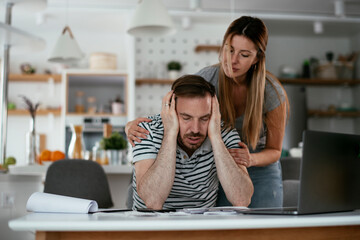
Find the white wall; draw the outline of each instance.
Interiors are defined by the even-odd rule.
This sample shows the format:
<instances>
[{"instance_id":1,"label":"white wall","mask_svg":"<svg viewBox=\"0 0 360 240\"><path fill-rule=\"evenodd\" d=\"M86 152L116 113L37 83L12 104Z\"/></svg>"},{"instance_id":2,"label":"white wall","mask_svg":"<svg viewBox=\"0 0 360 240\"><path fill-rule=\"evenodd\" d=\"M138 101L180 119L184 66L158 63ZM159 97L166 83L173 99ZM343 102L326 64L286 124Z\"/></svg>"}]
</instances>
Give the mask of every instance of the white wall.
<instances>
[{"instance_id":1,"label":"white wall","mask_svg":"<svg viewBox=\"0 0 360 240\"><path fill-rule=\"evenodd\" d=\"M307 36L302 36L298 35L296 36L272 35L270 32L267 50L267 68L276 75L279 76L281 67L285 65L295 68L301 77L302 67L304 60L309 60L311 56L321 60L326 60L325 55L326 52L330 51L334 52L334 56L336 59L339 54L345 55L350 53L350 42L348 38L344 37L339 37Z\"/></svg>"}]
</instances>

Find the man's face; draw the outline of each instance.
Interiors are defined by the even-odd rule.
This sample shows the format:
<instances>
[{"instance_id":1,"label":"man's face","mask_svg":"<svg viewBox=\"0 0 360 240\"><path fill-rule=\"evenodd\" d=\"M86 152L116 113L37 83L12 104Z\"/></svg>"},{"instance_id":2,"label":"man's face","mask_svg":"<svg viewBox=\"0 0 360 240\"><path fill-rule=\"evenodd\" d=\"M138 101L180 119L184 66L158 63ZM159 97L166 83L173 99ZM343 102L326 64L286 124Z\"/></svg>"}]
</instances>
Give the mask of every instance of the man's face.
<instances>
[{"instance_id":1,"label":"man's face","mask_svg":"<svg viewBox=\"0 0 360 240\"><path fill-rule=\"evenodd\" d=\"M179 126L180 130L179 133L178 140L182 148L190 155L197 149L200 147L205 140L207 136L208 128L209 121L211 116L211 97L209 93L204 97L178 97L176 104L176 109L179 121Z\"/></svg>"}]
</instances>

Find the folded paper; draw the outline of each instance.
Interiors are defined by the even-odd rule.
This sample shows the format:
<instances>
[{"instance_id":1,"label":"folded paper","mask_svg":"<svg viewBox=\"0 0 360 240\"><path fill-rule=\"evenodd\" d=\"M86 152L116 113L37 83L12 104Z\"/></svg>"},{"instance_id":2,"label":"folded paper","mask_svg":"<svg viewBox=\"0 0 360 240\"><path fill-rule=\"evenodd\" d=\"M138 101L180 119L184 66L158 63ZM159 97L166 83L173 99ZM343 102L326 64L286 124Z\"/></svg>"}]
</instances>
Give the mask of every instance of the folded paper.
<instances>
[{"instance_id":1,"label":"folded paper","mask_svg":"<svg viewBox=\"0 0 360 240\"><path fill-rule=\"evenodd\" d=\"M27 202L26 209L31 212L56 213L93 213L98 211L98 205L96 201L92 200L78 198L59 195L39 192L34 192L30 197Z\"/></svg>"}]
</instances>

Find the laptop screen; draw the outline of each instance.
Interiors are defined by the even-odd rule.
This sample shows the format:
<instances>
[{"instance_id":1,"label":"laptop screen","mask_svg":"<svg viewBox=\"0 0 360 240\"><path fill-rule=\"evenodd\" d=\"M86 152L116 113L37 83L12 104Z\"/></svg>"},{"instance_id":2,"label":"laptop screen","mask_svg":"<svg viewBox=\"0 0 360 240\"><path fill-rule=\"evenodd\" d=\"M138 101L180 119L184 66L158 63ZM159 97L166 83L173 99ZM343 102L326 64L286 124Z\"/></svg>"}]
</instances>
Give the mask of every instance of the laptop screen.
<instances>
[{"instance_id":1,"label":"laptop screen","mask_svg":"<svg viewBox=\"0 0 360 240\"><path fill-rule=\"evenodd\" d=\"M347 211L360 208L360 135L355 135L347 134L312 131L306 130L303 135L303 153L300 177L299 202L298 210L299 214Z\"/></svg>"}]
</instances>

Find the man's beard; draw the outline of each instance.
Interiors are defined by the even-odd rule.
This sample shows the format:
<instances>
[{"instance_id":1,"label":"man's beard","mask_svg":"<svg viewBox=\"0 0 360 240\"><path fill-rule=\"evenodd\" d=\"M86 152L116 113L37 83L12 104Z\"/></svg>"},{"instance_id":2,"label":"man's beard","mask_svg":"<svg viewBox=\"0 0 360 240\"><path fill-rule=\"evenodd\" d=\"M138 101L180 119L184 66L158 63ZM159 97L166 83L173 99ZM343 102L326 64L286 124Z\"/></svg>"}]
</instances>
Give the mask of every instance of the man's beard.
<instances>
[{"instance_id":1,"label":"man's beard","mask_svg":"<svg viewBox=\"0 0 360 240\"><path fill-rule=\"evenodd\" d=\"M179 133L178 138L178 142L180 147L187 152L189 152L186 150L193 152L200 147L203 142L204 141L205 137L203 134L199 133L195 133L191 132L192 133L185 134L182 139ZM190 137L200 137L203 141L198 144L185 144L183 140L184 139L188 138Z\"/></svg>"}]
</instances>

